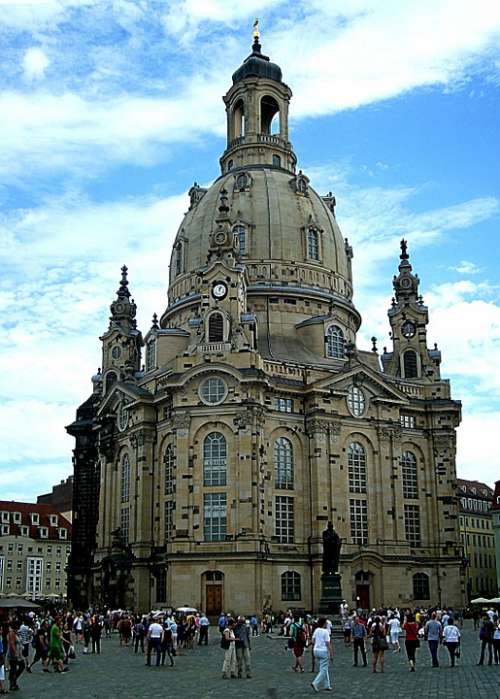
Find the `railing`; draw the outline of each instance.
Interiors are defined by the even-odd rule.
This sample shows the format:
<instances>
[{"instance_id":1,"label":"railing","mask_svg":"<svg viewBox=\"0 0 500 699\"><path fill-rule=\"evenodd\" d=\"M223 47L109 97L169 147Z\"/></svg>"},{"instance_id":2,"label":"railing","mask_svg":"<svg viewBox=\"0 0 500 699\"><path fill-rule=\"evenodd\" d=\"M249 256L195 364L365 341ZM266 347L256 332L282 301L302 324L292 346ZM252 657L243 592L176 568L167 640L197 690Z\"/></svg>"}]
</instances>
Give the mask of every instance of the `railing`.
<instances>
[{"instance_id":1,"label":"railing","mask_svg":"<svg viewBox=\"0 0 500 699\"><path fill-rule=\"evenodd\" d=\"M204 353L223 352L230 351L231 347L230 343L226 343L222 342L223 343L213 343L203 344L198 347L200 353Z\"/></svg>"},{"instance_id":2,"label":"railing","mask_svg":"<svg viewBox=\"0 0 500 699\"><path fill-rule=\"evenodd\" d=\"M227 148L227 150L242 144L245 143L245 136L241 136L234 138L229 144Z\"/></svg>"},{"instance_id":3,"label":"railing","mask_svg":"<svg viewBox=\"0 0 500 699\"><path fill-rule=\"evenodd\" d=\"M282 147L285 147L286 144L284 140L278 136L274 135L266 134L257 134L257 141L261 143L265 143Z\"/></svg>"}]
</instances>

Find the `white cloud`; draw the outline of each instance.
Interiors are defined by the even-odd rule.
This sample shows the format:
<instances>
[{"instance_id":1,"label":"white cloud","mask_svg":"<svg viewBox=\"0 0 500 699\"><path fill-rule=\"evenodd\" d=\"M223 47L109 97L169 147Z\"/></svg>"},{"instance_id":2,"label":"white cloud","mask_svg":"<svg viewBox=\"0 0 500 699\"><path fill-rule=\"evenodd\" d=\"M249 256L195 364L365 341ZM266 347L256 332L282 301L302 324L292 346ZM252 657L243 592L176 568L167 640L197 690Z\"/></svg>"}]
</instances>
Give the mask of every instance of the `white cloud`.
<instances>
[{"instance_id":1,"label":"white cloud","mask_svg":"<svg viewBox=\"0 0 500 699\"><path fill-rule=\"evenodd\" d=\"M466 274L473 275L477 274L482 270L475 263L466 260L462 260L459 264L453 267L450 267L450 269L457 272L461 274Z\"/></svg>"},{"instance_id":2,"label":"white cloud","mask_svg":"<svg viewBox=\"0 0 500 699\"><path fill-rule=\"evenodd\" d=\"M32 47L25 52L23 59L24 72L27 79L31 80L43 78L44 74L50 63L49 59L44 51L38 47Z\"/></svg>"}]
</instances>

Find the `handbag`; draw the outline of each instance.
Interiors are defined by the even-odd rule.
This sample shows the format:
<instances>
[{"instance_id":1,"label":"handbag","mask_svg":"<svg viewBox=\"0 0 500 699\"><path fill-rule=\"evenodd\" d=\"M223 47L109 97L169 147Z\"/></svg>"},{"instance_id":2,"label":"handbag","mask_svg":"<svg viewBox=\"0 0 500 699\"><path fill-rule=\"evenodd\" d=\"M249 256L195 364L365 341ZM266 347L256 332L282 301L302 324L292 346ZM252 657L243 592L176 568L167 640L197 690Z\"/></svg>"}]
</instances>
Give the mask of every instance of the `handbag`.
<instances>
[{"instance_id":1,"label":"handbag","mask_svg":"<svg viewBox=\"0 0 500 699\"><path fill-rule=\"evenodd\" d=\"M73 645L70 645L68 652L68 657L71 659L75 659L76 657L75 649Z\"/></svg>"}]
</instances>

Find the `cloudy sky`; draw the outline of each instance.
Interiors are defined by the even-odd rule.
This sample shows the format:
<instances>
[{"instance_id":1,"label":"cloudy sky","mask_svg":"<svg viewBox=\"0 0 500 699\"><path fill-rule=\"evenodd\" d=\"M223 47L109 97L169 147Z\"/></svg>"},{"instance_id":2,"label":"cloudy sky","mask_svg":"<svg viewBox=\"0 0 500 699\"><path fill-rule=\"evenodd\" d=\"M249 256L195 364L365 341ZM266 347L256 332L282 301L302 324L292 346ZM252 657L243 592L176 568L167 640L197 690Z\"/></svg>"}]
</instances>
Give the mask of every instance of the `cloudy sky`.
<instances>
[{"instance_id":1,"label":"cloudy sky","mask_svg":"<svg viewBox=\"0 0 500 699\"><path fill-rule=\"evenodd\" d=\"M225 116L221 96L229 87L231 74L249 52L253 18L260 16L263 50L279 63L294 94L291 110L291 136L299 162L321 194L331 190L336 194L338 222L355 249L355 300L364 320L358 344L368 346L371 335L379 337L379 346L389 345L387 316L400 237L408 237L412 259L431 317L428 339L443 351L443 375L452 379L454 397L463 400L464 418L459 432L458 475L491 483L500 476L500 452L493 438L500 426L500 276L498 272L500 203L499 178L500 2L489 0L334 0L282 1L182 0L0 0L0 357L3 369L0 375L0 498L30 500L70 473L73 441L63 430L91 389L90 378L100 364L99 335L104 331L122 263L127 262L142 331L149 329L151 316L165 308L170 246L187 203L186 192L194 180L207 185L218 175L218 157L224 148Z\"/></svg>"}]
</instances>

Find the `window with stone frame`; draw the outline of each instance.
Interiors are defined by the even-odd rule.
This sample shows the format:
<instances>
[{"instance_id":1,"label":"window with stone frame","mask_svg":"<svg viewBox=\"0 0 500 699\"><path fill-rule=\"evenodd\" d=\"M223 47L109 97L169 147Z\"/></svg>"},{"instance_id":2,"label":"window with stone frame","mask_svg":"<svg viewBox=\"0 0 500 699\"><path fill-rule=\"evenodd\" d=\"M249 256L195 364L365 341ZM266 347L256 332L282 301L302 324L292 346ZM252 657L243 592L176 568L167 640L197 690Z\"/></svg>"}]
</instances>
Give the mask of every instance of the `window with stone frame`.
<instances>
[{"instance_id":1,"label":"window with stone frame","mask_svg":"<svg viewBox=\"0 0 500 699\"><path fill-rule=\"evenodd\" d=\"M429 576L424 573L417 573L413 575L413 598L419 600L430 600L430 591Z\"/></svg>"},{"instance_id":2,"label":"window with stone frame","mask_svg":"<svg viewBox=\"0 0 500 699\"><path fill-rule=\"evenodd\" d=\"M319 231L314 228L309 228L307 231L307 257L312 260L319 261L320 259L320 242Z\"/></svg>"},{"instance_id":3,"label":"window with stone frame","mask_svg":"<svg viewBox=\"0 0 500 699\"><path fill-rule=\"evenodd\" d=\"M418 364L417 355L415 351L411 350L407 350L403 356L404 378L418 378Z\"/></svg>"},{"instance_id":4,"label":"window with stone frame","mask_svg":"<svg viewBox=\"0 0 500 699\"><path fill-rule=\"evenodd\" d=\"M130 493L130 479L131 471L129 458L127 453L123 457L121 467L121 502L124 503L129 501Z\"/></svg>"},{"instance_id":5,"label":"window with stone frame","mask_svg":"<svg viewBox=\"0 0 500 699\"><path fill-rule=\"evenodd\" d=\"M275 487L278 489L293 489L294 485L294 461L293 446L290 440L284 437L278 437L274 444L274 459L275 481Z\"/></svg>"},{"instance_id":6,"label":"window with stone frame","mask_svg":"<svg viewBox=\"0 0 500 699\"><path fill-rule=\"evenodd\" d=\"M415 416L406 414L401 414L400 419L400 423L402 428L407 429L414 429L416 426L416 420Z\"/></svg>"},{"instance_id":7,"label":"window with stone frame","mask_svg":"<svg viewBox=\"0 0 500 699\"><path fill-rule=\"evenodd\" d=\"M361 417L365 411L366 405L366 400L365 395L362 389L355 385L351 385L348 390L347 399L347 405L349 410L353 416L357 417Z\"/></svg>"},{"instance_id":8,"label":"window with stone frame","mask_svg":"<svg viewBox=\"0 0 500 699\"><path fill-rule=\"evenodd\" d=\"M332 325L328 327L325 339L326 345L326 356L330 358L345 358L345 338L342 329L336 325Z\"/></svg>"},{"instance_id":9,"label":"window with stone frame","mask_svg":"<svg viewBox=\"0 0 500 699\"><path fill-rule=\"evenodd\" d=\"M214 312L209 316L208 325L208 343L219 343L224 341L224 319L222 314L218 312Z\"/></svg>"},{"instance_id":10,"label":"window with stone frame","mask_svg":"<svg viewBox=\"0 0 500 699\"><path fill-rule=\"evenodd\" d=\"M403 496L406 498L418 498L418 484L417 461L415 454L410 451L404 451L401 456L400 460L402 475Z\"/></svg>"},{"instance_id":11,"label":"window with stone frame","mask_svg":"<svg viewBox=\"0 0 500 699\"><path fill-rule=\"evenodd\" d=\"M364 448L359 442L351 442L348 447L348 470L349 488L350 492L359 493L367 493L367 476L366 453Z\"/></svg>"},{"instance_id":12,"label":"window with stone frame","mask_svg":"<svg viewBox=\"0 0 500 699\"><path fill-rule=\"evenodd\" d=\"M279 543L289 544L294 542L294 501L293 497L287 496L275 496L275 535Z\"/></svg>"},{"instance_id":13,"label":"window with stone frame","mask_svg":"<svg viewBox=\"0 0 500 699\"><path fill-rule=\"evenodd\" d=\"M157 573L156 578L156 602L161 603L167 602L167 575L166 568L160 568Z\"/></svg>"},{"instance_id":14,"label":"window with stone frame","mask_svg":"<svg viewBox=\"0 0 500 699\"><path fill-rule=\"evenodd\" d=\"M129 505L124 505L126 506L122 506L120 513L120 536L122 544L126 546L129 542L129 534L130 514Z\"/></svg>"},{"instance_id":15,"label":"window with stone frame","mask_svg":"<svg viewBox=\"0 0 500 699\"><path fill-rule=\"evenodd\" d=\"M204 535L205 541L225 541L227 533L227 497L226 493L204 493Z\"/></svg>"},{"instance_id":16,"label":"window with stone frame","mask_svg":"<svg viewBox=\"0 0 500 699\"><path fill-rule=\"evenodd\" d=\"M175 458L172 444L168 444L165 450L163 459L164 471L164 495L173 495L175 492L175 483L174 479L175 475Z\"/></svg>"},{"instance_id":17,"label":"window with stone frame","mask_svg":"<svg viewBox=\"0 0 500 699\"><path fill-rule=\"evenodd\" d=\"M286 398L276 398L275 403L275 408L277 411L290 413L293 412L293 400Z\"/></svg>"},{"instance_id":18,"label":"window with stone frame","mask_svg":"<svg viewBox=\"0 0 500 699\"><path fill-rule=\"evenodd\" d=\"M156 340L152 339L148 341L146 348L146 371L153 371L156 367Z\"/></svg>"},{"instance_id":19,"label":"window with stone frame","mask_svg":"<svg viewBox=\"0 0 500 699\"><path fill-rule=\"evenodd\" d=\"M203 472L204 486L225 486L227 481L227 444L226 439L222 433L217 432L213 432L206 435L203 445Z\"/></svg>"},{"instance_id":20,"label":"window with stone frame","mask_svg":"<svg viewBox=\"0 0 500 699\"><path fill-rule=\"evenodd\" d=\"M168 542L172 540L173 536L174 519L173 515L175 507L173 500L169 500L164 502L164 520L165 538L165 542Z\"/></svg>"},{"instance_id":21,"label":"window with stone frame","mask_svg":"<svg viewBox=\"0 0 500 699\"><path fill-rule=\"evenodd\" d=\"M247 230L245 226L241 224L238 224L233 227L233 232L238 240L239 254L242 255L247 255Z\"/></svg>"},{"instance_id":22,"label":"window with stone frame","mask_svg":"<svg viewBox=\"0 0 500 699\"><path fill-rule=\"evenodd\" d=\"M286 571L281 576L281 599L284 601L301 601L301 577L299 573L295 571Z\"/></svg>"},{"instance_id":23,"label":"window with stone frame","mask_svg":"<svg viewBox=\"0 0 500 699\"><path fill-rule=\"evenodd\" d=\"M420 509L418 505L410 504L404 504L405 535L408 544L413 547L419 547L421 543Z\"/></svg>"},{"instance_id":24,"label":"window with stone frame","mask_svg":"<svg viewBox=\"0 0 500 699\"><path fill-rule=\"evenodd\" d=\"M175 276L182 274L183 262L183 247L180 241L175 247Z\"/></svg>"},{"instance_id":25,"label":"window with stone frame","mask_svg":"<svg viewBox=\"0 0 500 699\"><path fill-rule=\"evenodd\" d=\"M349 503L350 515L351 540L353 544L364 546L368 543L368 525L367 504L366 500L356 499L350 499Z\"/></svg>"}]
</instances>

